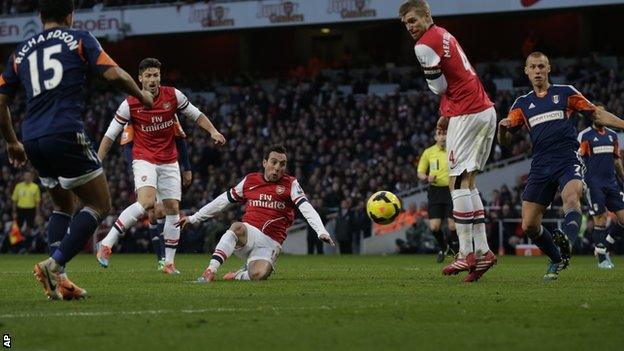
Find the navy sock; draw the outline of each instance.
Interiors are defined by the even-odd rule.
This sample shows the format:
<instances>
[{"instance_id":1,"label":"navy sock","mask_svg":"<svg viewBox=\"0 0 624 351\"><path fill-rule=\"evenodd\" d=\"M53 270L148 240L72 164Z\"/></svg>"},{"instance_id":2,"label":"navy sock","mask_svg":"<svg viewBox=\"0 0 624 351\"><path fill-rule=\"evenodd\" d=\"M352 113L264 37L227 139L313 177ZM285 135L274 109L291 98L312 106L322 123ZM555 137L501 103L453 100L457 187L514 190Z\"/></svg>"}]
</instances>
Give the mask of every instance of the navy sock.
<instances>
[{"instance_id":1,"label":"navy sock","mask_svg":"<svg viewBox=\"0 0 624 351\"><path fill-rule=\"evenodd\" d=\"M70 228L68 233L63 239L60 246L51 256L59 265L65 265L65 263L70 261L75 255L82 251L85 245L92 236L101 221L99 215L91 209L85 207L76 215L75 215L70 224Z\"/></svg>"},{"instance_id":2,"label":"navy sock","mask_svg":"<svg viewBox=\"0 0 624 351\"><path fill-rule=\"evenodd\" d=\"M443 234L441 230L436 230L438 231L432 231L432 233L438 244L440 249L439 250L443 252L446 251L446 245Z\"/></svg>"},{"instance_id":3,"label":"navy sock","mask_svg":"<svg viewBox=\"0 0 624 351\"><path fill-rule=\"evenodd\" d=\"M163 260L165 257L165 243L164 234L161 233L159 236L159 255L161 260Z\"/></svg>"},{"instance_id":4,"label":"navy sock","mask_svg":"<svg viewBox=\"0 0 624 351\"><path fill-rule=\"evenodd\" d=\"M160 251L160 238L158 230L158 226L154 224L150 224L149 227L149 233L151 240L153 252L155 253L158 262L161 258Z\"/></svg>"},{"instance_id":5,"label":"navy sock","mask_svg":"<svg viewBox=\"0 0 624 351\"><path fill-rule=\"evenodd\" d=\"M620 223L616 220L608 229L608 234L613 238L616 240L623 239L624 237L624 225Z\"/></svg>"},{"instance_id":6,"label":"navy sock","mask_svg":"<svg viewBox=\"0 0 624 351\"><path fill-rule=\"evenodd\" d=\"M59 246L66 234L72 218L71 215L58 211L53 211L53 212L49 219L46 232L47 237L49 254L52 255Z\"/></svg>"},{"instance_id":7,"label":"navy sock","mask_svg":"<svg viewBox=\"0 0 624 351\"><path fill-rule=\"evenodd\" d=\"M554 242L551 233L547 229L542 226L541 229L541 233L531 240L541 249L541 251L545 254L550 258L553 263L561 262L562 259L561 254L559 249Z\"/></svg>"},{"instance_id":8,"label":"navy sock","mask_svg":"<svg viewBox=\"0 0 624 351\"><path fill-rule=\"evenodd\" d=\"M593 240L593 241L595 245L600 244L606 245L607 243L606 238L607 234L606 232L606 228L597 226L594 226L592 234Z\"/></svg>"},{"instance_id":9,"label":"navy sock","mask_svg":"<svg viewBox=\"0 0 624 351\"><path fill-rule=\"evenodd\" d=\"M164 229L164 225L165 219L163 218L157 220L157 230L159 234L159 243L160 245L159 250L159 254L160 260L161 260L165 258L165 248Z\"/></svg>"},{"instance_id":10,"label":"navy sock","mask_svg":"<svg viewBox=\"0 0 624 351\"><path fill-rule=\"evenodd\" d=\"M580 211L576 209L570 209L566 212L562 228L563 226L563 231L566 235L570 241L573 246L576 242L579 233L582 220L582 215Z\"/></svg>"},{"instance_id":11,"label":"navy sock","mask_svg":"<svg viewBox=\"0 0 624 351\"><path fill-rule=\"evenodd\" d=\"M608 244L606 237L606 228L597 226L594 226L592 234L594 246L595 246L595 251L597 255L600 263L601 262L606 259L606 248Z\"/></svg>"}]
</instances>

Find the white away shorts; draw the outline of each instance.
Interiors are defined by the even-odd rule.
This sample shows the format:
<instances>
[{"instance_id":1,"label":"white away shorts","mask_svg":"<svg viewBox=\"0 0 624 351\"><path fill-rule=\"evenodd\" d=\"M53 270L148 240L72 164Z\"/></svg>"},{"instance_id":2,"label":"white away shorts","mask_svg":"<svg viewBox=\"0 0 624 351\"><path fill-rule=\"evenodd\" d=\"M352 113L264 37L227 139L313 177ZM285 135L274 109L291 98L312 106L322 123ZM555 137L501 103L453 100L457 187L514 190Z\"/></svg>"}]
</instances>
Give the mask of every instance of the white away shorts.
<instances>
[{"instance_id":1,"label":"white away shorts","mask_svg":"<svg viewBox=\"0 0 624 351\"><path fill-rule=\"evenodd\" d=\"M483 170L489 156L493 141L496 133L497 118L495 108L491 107L483 111L477 113L457 116L450 118L447 132L447 137L446 141L449 172L449 176L459 176L465 171L470 172Z\"/></svg>"},{"instance_id":2,"label":"white away shorts","mask_svg":"<svg viewBox=\"0 0 624 351\"><path fill-rule=\"evenodd\" d=\"M257 228L247 223L243 222L247 231L247 242L245 246L235 249L234 254L243 260L248 264L254 261L261 260L268 261L273 268L283 247L277 242L262 232Z\"/></svg>"},{"instance_id":3,"label":"white away shorts","mask_svg":"<svg viewBox=\"0 0 624 351\"><path fill-rule=\"evenodd\" d=\"M179 166L177 162L176 163L157 165L144 160L133 160L132 165L134 176L135 190L145 186L150 186L156 189L157 202L159 202L165 199L170 199L181 200L181 178Z\"/></svg>"}]
</instances>

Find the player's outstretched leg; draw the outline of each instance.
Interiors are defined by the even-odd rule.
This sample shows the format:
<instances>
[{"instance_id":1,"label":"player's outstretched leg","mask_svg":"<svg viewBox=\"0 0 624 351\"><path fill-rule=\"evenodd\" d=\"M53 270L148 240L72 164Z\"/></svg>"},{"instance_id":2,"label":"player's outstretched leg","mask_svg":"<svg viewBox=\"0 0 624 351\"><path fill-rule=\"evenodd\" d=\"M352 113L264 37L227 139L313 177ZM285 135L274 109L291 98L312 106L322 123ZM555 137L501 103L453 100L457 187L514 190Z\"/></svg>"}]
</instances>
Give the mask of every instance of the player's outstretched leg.
<instances>
[{"instance_id":1,"label":"player's outstretched leg","mask_svg":"<svg viewBox=\"0 0 624 351\"><path fill-rule=\"evenodd\" d=\"M105 268L109 266L109 259L112 253L112 248L118 241L120 236L124 234L126 230L136 224L138 220L146 214L146 208L140 203L135 201L135 203L126 208L120 215L113 225L106 237L98 244L98 248L96 256L99 264Z\"/></svg>"},{"instance_id":2,"label":"player's outstretched leg","mask_svg":"<svg viewBox=\"0 0 624 351\"><path fill-rule=\"evenodd\" d=\"M178 214L174 215L166 215L163 232L164 238L164 245L165 257L163 271L166 274L171 274L176 275L181 273L175 268L174 262L176 251L177 251L180 235L180 228L174 225L179 221L180 216Z\"/></svg>"},{"instance_id":3,"label":"player's outstretched leg","mask_svg":"<svg viewBox=\"0 0 624 351\"><path fill-rule=\"evenodd\" d=\"M532 228L525 230L525 235L531 239L541 250L545 254L551 259L545 275L543 280L547 281L556 280L560 271L566 268L567 264L563 261L559 247L555 243L551 234L547 229L542 226L536 231Z\"/></svg>"},{"instance_id":4,"label":"player's outstretched leg","mask_svg":"<svg viewBox=\"0 0 624 351\"><path fill-rule=\"evenodd\" d=\"M602 226L594 225L592 234L594 245L594 253L598 260L598 267L604 269L610 269L614 268L607 251L607 247L608 243L606 239L607 234L606 232L606 228Z\"/></svg>"},{"instance_id":5,"label":"player's outstretched leg","mask_svg":"<svg viewBox=\"0 0 624 351\"><path fill-rule=\"evenodd\" d=\"M485 213L483 204L477 187L471 190L471 199L474 211L474 223L473 228L474 246L476 257L476 262L475 266L465 278L463 282L476 282L492 267L497 263L497 258L490 249L488 244L485 223Z\"/></svg>"},{"instance_id":6,"label":"player's outstretched leg","mask_svg":"<svg viewBox=\"0 0 624 351\"><path fill-rule=\"evenodd\" d=\"M455 275L463 271L469 271L476 263L476 257L473 251L473 241L472 230L474 217L470 189L464 188L451 191L453 203L453 214L459 239L459 252L457 258L450 264L445 267L442 271L444 275Z\"/></svg>"},{"instance_id":7,"label":"player's outstretched leg","mask_svg":"<svg viewBox=\"0 0 624 351\"><path fill-rule=\"evenodd\" d=\"M246 228L241 222L234 222L221 238L214 251L209 265L197 280L199 282L210 282L215 280L217 271L222 264L230 257L233 252L240 237L243 237L246 243Z\"/></svg>"}]
</instances>

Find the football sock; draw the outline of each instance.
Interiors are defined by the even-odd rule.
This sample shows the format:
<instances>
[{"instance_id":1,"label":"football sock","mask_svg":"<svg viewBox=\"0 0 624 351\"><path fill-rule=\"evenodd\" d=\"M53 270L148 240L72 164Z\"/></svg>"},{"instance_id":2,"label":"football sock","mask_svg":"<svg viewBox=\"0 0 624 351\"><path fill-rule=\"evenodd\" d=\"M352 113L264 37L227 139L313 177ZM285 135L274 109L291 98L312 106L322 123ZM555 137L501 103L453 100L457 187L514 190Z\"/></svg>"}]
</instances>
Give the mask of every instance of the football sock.
<instances>
[{"instance_id":1,"label":"football sock","mask_svg":"<svg viewBox=\"0 0 624 351\"><path fill-rule=\"evenodd\" d=\"M164 228L165 218L158 218L157 221L157 230L159 234L160 243L159 254L160 258L163 259L165 258L165 241L163 231L164 233Z\"/></svg>"},{"instance_id":2,"label":"football sock","mask_svg":"<svg viewBox=\"0 0 624 351\"><path fill-rule=\"evenodd\" d=\"M604 227L594 226L592 235L595 248L595 252L598 257L600 263L601 262L606 259L606 255L607 251L606 248L607 244L606 237L606 228Z\"/></svg>"},{"instance_id":3,"label":"football sock","mask_svg":"<svg viewBox=\"0 0 624 351\"><path fill-rule=\"evenodd\" d=\"M158 226L155 224L150 223L149 226L149 234L151 238L152 247L153 251L156 255L157 261L160 261L162 258L160 254L160 234L158 231Z\"/></svg>"},{"instance_id":4,"label":"football sock","mask_svg":"<svg viewBox=\"0 0 624 351\"><path fill-rule=\"evenodd\" d=\"M613 243L617 240L624 238L624 224L622 224L618 221L616 220L608 229L608 235L610 238L609 243Z\"/></svg>"},{"instance_id":5,"label":"football sock","mask_svg":"<svg viewBox=\"0 0 624 351\"><path fill-rule=\"evenodd\" d=\"M450 230L449 245L450 247L453 252L453 253L457 253L459 250L459 241L458 237L457 232L456 230L452 230L451 232Z\"/></svg>"},{"instance_id":6,"label":"football sock","mask_svg":"<svg viewBox=\"0 0 624 351\"><path fill-rule=\"evenodd\" d=\"M72 218L69 214L59 211L53 211L49 219L47 227L47 237L49 254L52 255L57 248L59 247L61 242L66 234L70 224Z\"/></svg>"},{"instance_id":7,"label":"football sock","mask_svg":"<svg viewBox=\"0 0 624 351\"><path fill-rule=\"evenodd\" d=\"M563 227L563 231L566 235L570 241L573 247L577 239L580 229L582 218L581 212L577 209L568 209L565 214L564 221L562 227Z\"/></svg>"},{"instance_id":8,"label":"football sock","mask_svg":"<svg viewBox=\"0 0 624 351\"><path fill-rule=\"evenodd\" d=\"M248 281L250 280L249 273L246 269L245 271L238 272L235 277L234 280L244 280Z\"/></svg>"},{"instance_id":9,"label":"football sock","mask_svg":"<svg viewBox=\"0 0 624 351\"><path fill-rule=\"evenodd\" d=\"M531 238L533 242L541 249L541 251L549 257L553 263L561 262L562 259L561 254L559 249L554 242L551 234L546 228L542 226L537 236L527 233L527 236Z\"/></svg>"},{"instance_id":10,"label":"football sock","mask_svg":"<svg viewBox=\"0 0 624 351\"><path fill-rule=\"evenodd\" d=\"M432 233L438 244L440 249L440 251L444 252L446 249L446 245L444 237L442 231L439 229L435 231L432 231Z\"/></svg>"},{"instance_id":11,"label":"football sock","mask_svg":"<svg viewBox=\"0 0 624 351\"><path fill-rule=\"evenodd\" d=\"M490 250L488 243L486 232L485 223L485 213L483 204L477 188L471 189L471 200L473 208L474 214L473 236L474 240L474 247L477 257L482 256Z\"/></svg>"},{"instance_id":12,"label":"football sock","mask_svg":"<svg viewBox=\"0 0 624 351\"><path fill-rule=\"evenodd\" d=\"M134 225L140 218L144 216L146 212L142 205L138 202L135 203L126 208L120 215L107 235L102 241L102 245L112 248L117 242L120 236L124 234L126 230Z\"/></svg>"},{"instance_id":13,"label":"football sock","mask_svg":"<svg viewBox=\"0 0 624 351\"><path fill-rule=\"evenodd\" d=\"M237 241L237 237L232 230L227 230L220 240L216 247L211 259L209 267L213 272L217 271L221 264L223 264L232 253L234 251Z\"/></svg>"},{"instance_id":14,"label":"football sock","mask_svg":"<svg viewBox=\"0 0 624 351\"><path fill-rule=\"evenodd\" d=\"M179 221L180 216L179 215L166 215L163 232L164 237L165 241L165 262L169 263L174 261L175 254L178 246L180 235L180 228L174 225Z\"/></svg>"},{"instance_id":15,"label":"football sock","mask_svg":"<svg viewBox=\"0 0 624 351\"><path fill-rule=\"evenodd\" d=\"M462 258L466 257L469 253L473 252L473 237L472 233L473 221L473 208L471 198L471 193L469 189L459 189L451 191L451 193L453 204L453 215L456 225L459 241L459 257Z\"/></svg>"},{"instance_id":16,"label":"football sock","mask_svg":"<svg viewBox=\"0 0 624 351\"><path fill-rule=\"evenodd\" d=\"M87 207L85 207L76 215L72 219L69 227L69 231L62 240L60 246L51 256L59 265L63 266L82 250L87 242L91 237L101 222L101 218L97 212Z\"/></svg>"}]
</instances>

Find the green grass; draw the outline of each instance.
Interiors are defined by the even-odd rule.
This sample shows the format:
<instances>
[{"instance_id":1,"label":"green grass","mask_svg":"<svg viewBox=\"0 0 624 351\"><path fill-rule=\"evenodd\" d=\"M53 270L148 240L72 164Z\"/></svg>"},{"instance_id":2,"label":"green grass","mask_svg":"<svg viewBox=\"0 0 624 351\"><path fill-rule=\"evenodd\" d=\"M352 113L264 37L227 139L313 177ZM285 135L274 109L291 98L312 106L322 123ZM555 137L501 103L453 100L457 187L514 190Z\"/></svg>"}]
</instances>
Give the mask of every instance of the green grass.
<instances>
[{"instance_id":1,"label":"green grass","mask_svg":"<svg viewBox=\"0 0 624 351\"><path fill-rule=\"evenodd\" d=\"M562 273L559 281L546 284L541 279L546 267L546 258L503 257L495 268L476 284L461 284L461 277L443 277L432 256L339 257L280 257L277 268L278 272L267 281L259 283L218 281L210 285L192 283L207 263L209 257L197 255L179 255L177 261L182 276L169 277L155 271L155 258L145 255L113 255L109 269L99 268L93 256L81 255L71 262L69 273L75 282L88 290L91 297L85 301L48 302L30 272L34 263L42 256L0 256L0 333L10 333L16 350L243 350L344 350L348 349L401 350L623 350L624 344L624 263L616 258L616 270L598 271L593 257L577 257L570 268ZM234 257L221 269L220 274L239 267L242 262Z\"/></svg>"}]
</instances>

